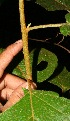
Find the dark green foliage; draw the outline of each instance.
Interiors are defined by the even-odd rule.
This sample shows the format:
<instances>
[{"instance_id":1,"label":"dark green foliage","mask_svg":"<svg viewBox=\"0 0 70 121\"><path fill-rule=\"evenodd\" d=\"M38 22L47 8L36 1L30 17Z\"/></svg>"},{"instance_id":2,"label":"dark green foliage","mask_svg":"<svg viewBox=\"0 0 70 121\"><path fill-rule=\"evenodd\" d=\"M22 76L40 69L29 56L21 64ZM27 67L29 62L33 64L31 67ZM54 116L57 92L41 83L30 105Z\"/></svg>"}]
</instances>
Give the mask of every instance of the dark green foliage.
<instances>
[{"instance_id":1,"label":"dark green foliage","mask_svg":"<svg viewBox=\"0 0 70 121\"><path fill-rule=\"evenodd\" d=\"M56 93L49 91L50 92L46 91L48 92L44 91L38 91L40 90L35 91L32 91L32 103L34 116L34 120L32 118L32 113L30 101L30 96L29 91L25 90L24 89L25 97L22 99L15 105L2 114L0 116L0 120L2 121L70 121L70 101L67 99L59 97L60 96Z\"/></svg>"},{"instance_id":2,"label":"dark green foliage","mask_svg":"<svg viewBox=\"0 0 70 121\"><path fill-rule=\"evenodd\" d=\"M41 82L49 78L53 73L58 64L57 63L58 60L57 59L56 55L53 53L43 48L39 48L41 49L36 49L31 52L30 55L31 68L33 71L32 70L33 80L34 80L38 82ZM23 72L25 75L25 65L24 61L21 61L17 67L13 70L13 74L15 74L21 77L23 77ZM20 71L21 70L23 71Z\"/></svg>"},{"instance_id":3,"label":"dark green foliage","mask_svg":"<svg viewBox=\"0 0 70 121\"><path fill-rule=\"evenodd\" d=\"M50 83L52 83L56 85L61 88L63 92L64 92L70 89L70 72L67 71L66 67L64 67L61 73L54 77L54 78L50 80Z\"/></svg>"},{"instance_id":4,"label":"dark green foliage","mask_svg":"<svg viewBox=\"0 0 70 121\"><path fill-rule=\"evenodd\" d=\"M0 121L66 121L70 121L70 100L63 97L59 97L59 96L57 93L49 91L36 90L32 91L32 104L33 108L34 120L33 120L32 116L31 101L29 91L23 89L25 95L24 98L20 100L20 101L0 115ZM56 55L52 52L44 48L37 48L39 49L35 49L30 53L31 71L33 78L34 81L36 81L40 83L46 80L53 84L59 86L57 87L61 88L62 92L65 92L69 90L70 88L70 72L64 67L62 71L52 78L51 78L55 71L58 66L58 60L57 55ZM66 10L69 12L70 10L70 0L36 0L35 2L43 7L47 10L51 11L58 10ZM22 78L26 78L25 69L25 65L23 57L22 60L20 58L20 63L17 58L18 64L13 68L15 69L11 69L11 65L10 67L11 73L16 75ZM70 13L66 14L65 16L66 22L66 24L60 27L60 32L65 36L70 35L70 24L69 26L70 20ZM4 0L0 0L0 5L2 4ZM0 54L3 50L1 47L0 52ZM16 63L16 58L14 62ZM20 56L18 57L18 56L16 57L21 58ZM12 61L12 65L14 65L13 63ZM26 1L31 1L29 0L28 0Z\"/></svg>"},{"instance_id":5,"label":"dark green foliage","mask_svg":"<svg viewBox=\"0 0 70 121\"><path fill-rule=\"evenodd\" d=\"M59 10L68 10L69 12L70 8L70 0L36 0L36 3L40 5L46 9L50 11Z\"/></svg>"}]
</instances>

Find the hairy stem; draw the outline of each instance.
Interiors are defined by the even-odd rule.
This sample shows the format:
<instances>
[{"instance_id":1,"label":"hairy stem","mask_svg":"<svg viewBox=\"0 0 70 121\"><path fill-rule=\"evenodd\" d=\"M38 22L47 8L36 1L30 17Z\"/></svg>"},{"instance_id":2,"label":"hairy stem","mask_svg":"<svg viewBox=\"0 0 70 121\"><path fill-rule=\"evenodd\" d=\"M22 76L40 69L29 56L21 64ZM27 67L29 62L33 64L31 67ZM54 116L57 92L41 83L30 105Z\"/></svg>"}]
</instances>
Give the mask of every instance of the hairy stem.
<instances>
[{"instance_id":1,"label":"hairy stem","mask_svg":"<svg viewBox=\"0 0 70 121\"><path fill-rule=\"evenodd\" d=\"M23 51L25 62L26 72L26 76L28 83L28 88L30 91L32 77L30 67L30 61L29 57L28 44L28 28L30 27L26 27L25 19L24 8L24 0L19 0L19 7L20 17L21 31L22 35L23 47Z\"/></svg>"},{"instance_id":2,"label":"hairy stem","mask_svg":"<svg viewBox=\"0 0 70 121\"><path fill-rule=\"evenodd\" d=\"M30 98L32 113L32 117L33 121L34 121L34 115L32 101L32 94L31 85L32 77L30 67L29 53L28 48L28 38L29 24L26 28L25 20L24 7L24 0L19 0L19 5L20 19L21 29L22 35L23 47L23 51L25 62L26 72L26 76L28 84L28 88L30 93Z\"/></svg>"},{"instance_id":3,"label":"hairy stem","mask_svg":"<svg viewBox=\"0 0 70 121\"><path fill-rule=\"evenodd\" d=\"M65 23L60 23L58 24L51 24L41 25L30 27L29 26L29 31L37 29L45 28L52 27L62 27L60 26L67 24Z\"/></svg>"}]
</instances>

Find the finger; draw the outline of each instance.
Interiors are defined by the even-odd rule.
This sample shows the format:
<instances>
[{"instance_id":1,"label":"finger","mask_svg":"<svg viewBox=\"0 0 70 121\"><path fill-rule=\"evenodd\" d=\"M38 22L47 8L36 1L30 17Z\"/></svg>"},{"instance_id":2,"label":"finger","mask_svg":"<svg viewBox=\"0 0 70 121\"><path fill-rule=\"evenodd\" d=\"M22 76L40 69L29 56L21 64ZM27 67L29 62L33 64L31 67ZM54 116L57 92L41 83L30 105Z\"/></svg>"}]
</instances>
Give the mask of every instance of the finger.
<instances>
[{"instance_id":1,"label":"finger","mask_svg":"<svg viewBox=\"0 0 70 121\"><path fill-rule=\"evenodd\" d=\"M2 109L2 113L4 111L15 104L16 103L24 96L24 93L21 86L20 86L14 91L13 92L11 96L7 102L2 108L1 111Z\"/></svg>"},{"instance_id":2,"label":"finger","mask_svg":"<svg viewBox=\"0 0 70 121\"><path fill-rule=\"evenodd\" d=\"M27 88L27 81L24 85L24 83L20 85L14 90L7 87L0 91L0 100L10 100L8 99L14 95L16 96L16 93L20 94L18 93L23 94L22 88ZM14 92L14 93L13 94L13 92ZM15 97L14 96L14 98L15 98Z\"/></svg>"},{"instance_id":3,"label":"finger","mask_svg":"<svg viewBox=\"0 0 70 121\"><path fill-rule=\"evenodd\" d=\"M7 101L13 92L14 90L8 88L4 88L4 89L0 91L0 101Z\"/></svg>"},{"instance_id":4,"label":"finger","mask_svg":"<svg viewBox=\"0 0 70 121\"><path fill-rule=\"evenodd\" d=\"M2 113L4 111L15 104L16 103L23 97L24 97L24 93L22 88L26 88L27 90L28 86L28 83L26 82L25 84L21 84L18 88L14 90L6 104L2 107ZM33 82L31 86L32 89L36 88L36 84Z\"/></svg>"},{"instance_id":5,"label":"finger","mask_svg":"<svg viewBox=\"0 0 70 121\"><path fill-rule=\"evenodd\" d=\"M26 81L16 76L9 74L5 73L7 74L4 74L0 80L0 90L4 89L6 87L14 90L15 89L20 85L23 83L24 85L26 82Z\"/></svg>"},{"instance_id":6,"label":"finger","mask_svg":"<svg viewBox=\"0 0 70 121\"><path fill-rule=\"evenodd\" d=\"M19 40L15 42L15 43L8 46L5 51L2 52L2 54L0 54L0 79L5 69L11 61L16 54L22 49L22 40Z\"/></svg>"}]
</instances>

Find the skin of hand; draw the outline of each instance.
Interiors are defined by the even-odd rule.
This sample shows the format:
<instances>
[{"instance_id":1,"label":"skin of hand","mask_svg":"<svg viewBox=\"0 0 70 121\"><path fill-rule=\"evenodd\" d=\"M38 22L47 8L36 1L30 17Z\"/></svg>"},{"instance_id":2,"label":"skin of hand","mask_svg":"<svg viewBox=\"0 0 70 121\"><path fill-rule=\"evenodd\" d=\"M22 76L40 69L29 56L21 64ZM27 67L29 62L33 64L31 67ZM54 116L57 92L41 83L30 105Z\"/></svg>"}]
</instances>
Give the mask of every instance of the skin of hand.
<instances>
[{"instance_id":1,"label":"skin of hand","mask_svg":"<svg viewBox=\"0 0 70 121\"><path fill-rule=\"evenodd\" d=\"M9 45L0 55L0 99L1 101L6 100L8 101L6 103L3 107L1 104L0 109L1 113L2 112L6 110L17 102L24 96L24 92L23 92L22 88L24 88L28 89L28 83L24 80L16 76L10 74L4 73L5 68L7 67L14 57L22 48L22 40L19 40L17 41L13 44ZM33 82L32 81L31 88L34 89L36 88L36 84Z\"/></svg>"}]
</instances>

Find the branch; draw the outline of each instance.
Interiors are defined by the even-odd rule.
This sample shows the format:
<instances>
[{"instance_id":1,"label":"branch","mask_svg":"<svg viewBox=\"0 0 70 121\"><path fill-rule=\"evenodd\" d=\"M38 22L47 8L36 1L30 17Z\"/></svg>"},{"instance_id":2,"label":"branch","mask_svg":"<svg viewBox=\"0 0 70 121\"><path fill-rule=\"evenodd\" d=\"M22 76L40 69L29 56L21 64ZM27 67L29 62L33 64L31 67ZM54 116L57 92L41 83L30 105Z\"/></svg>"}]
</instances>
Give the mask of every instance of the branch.
<instances>
[{"instance_id":1,"label":"branch","mask_svg":"<svg viewBox=\"0 0 70 121\"><path fill-rule=\"evenodd\" d=\"M54 44L62 48L68 52L69 54L70 52L70 50L69 50L61 45L60 44L56 44L56 43Z\"/></svg>"},{"instance_id":2,"label":"branch","mask_svg":"<svg viewBox=\"0 0 70 121\"><path fill-rule=\"evenodd\" d=\"M25 62L26 72L26 76L28 83L28 88L29 86L28 90L30 88L32 77L30 67L30 61L29 57L28 44L28 28L30 27L26 27L25 19L24 8L24 0L19 0L19 5L20 19L21 29L22 37L23 47L23 51Z\"/></svg>"},{"instance_id":3,"label":"branch","mask_svg":"<svg viewBox=\"0 0 70 121\"><path fill-rule=\"evenodd\" d=\"M53 24L41 25L30 27L29 26L29 31L37 29L45 28L52 27L60 27L66 24L67 23L61 23L57 24Z\"/></svg>"}]
</instances>

